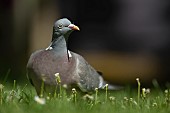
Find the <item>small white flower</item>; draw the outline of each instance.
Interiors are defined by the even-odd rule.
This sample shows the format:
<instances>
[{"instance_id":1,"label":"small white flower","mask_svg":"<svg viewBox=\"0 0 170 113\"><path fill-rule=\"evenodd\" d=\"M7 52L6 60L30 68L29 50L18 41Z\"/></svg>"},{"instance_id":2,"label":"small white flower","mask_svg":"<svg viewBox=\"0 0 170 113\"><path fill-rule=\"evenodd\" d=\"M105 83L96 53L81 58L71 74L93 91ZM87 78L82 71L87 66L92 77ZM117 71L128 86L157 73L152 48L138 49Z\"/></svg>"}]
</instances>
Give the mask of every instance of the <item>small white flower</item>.
<instances>
[{"instance_id":1,"label":"small white flower","mask_svg":"<svg viewBox=\"0 0 170 113\"><path fill-rule=\"evenodd\" d=\"M136 81L139 81L139 78L136 78Z\"/></svg>"},{"instance_id":2,"label":"small white flower","mask_svg":"<svg viewBox=\"0 0 170 113\"><path fill-rule=\"evenodd\" d=\"M125 99L123 100L128 101L128 98L126 97L123 98Z\"/></svg>"},{"instance_id":3,"label":"small white flower","mask_svg":"<svg viewBox=\"0 0 170 113\"><path fill-rule=\"evenodd\" d=\"M146 90L147 95L148 94L150 93L150 89L148 87Z\"/></svg>"},{"instance_id":4,"label":"small white flower","mask_svg":"<svg viewBox=\"0 0 170 113\"><path fill-rule=\"evenodd\" d=\"M110 101L114 101L116 98L112 96L109 97Z\"/></svg>"},{"instance_id":5,"label":"small white flower","mask_svg":"<svg viewBox=\"0 0 170 113\"><path fill-rule=\"evenodd\" d=\"M152 105L153 107L157 107L157 103L153 103Z\"/></svg>"},{"instance_id":6,"label":"small white flower","mask_svg":"<svg viewBox=\"0 0 170 113\"><path fill-rule=\"evenodd\" d=\"M107 84L103 87L108 88L108 84Z\"/></svg>"},{"instance_id":7,"label":"small white flower","mask_svg":"<svg viewBox=\"0 0 170 113\"><path fill-rule=\"evenodd\" d=\"M72 88L72 91L76 91L76 89L74 88Z\"/></svg>"},{"instance_id":8,"label":"small white flower","mask_svg":"<svg viewBox=\"0 0 170 113\"><path fill-rule=\"evenodd\" d=\"M39 96L35 96L34 99L36 102L42 105L44 105L46 102L44 98L40 98Z\"/></svg>"},{"instance_id":9,"label":"small white flower","mask_svg":"<svg viewBox=\"0 0 170 113\"><path fill-rule=\"evenodd\" d=\"M67 89L68 88L67 84L63 84L63 88Z\"/></svg>"},{"instance_id":10,"label":"small white flower","mask_svg":"<svg viewBox=\"0 0 170 113\"><path fill-rule=\"evenodd\" d=\"M141 91L146 92L146 89L144 88L141 89L143 90Z\"/></svg>"},{"instance_id":11,"label":"small white flower","mask_svg":"<svg viewBox=\"0 0 170 113\"><path fill-rule=\"evenodd\" d=\"M59 73L55 73L55 77L59 77Z\"/></svg>"},{"instance_id":12,"label":"small white flower","mask_svg":"<svg viewBox=\"0 0 170 113\"><path fill-rule=\"evenodd\" d=\"M60 85L61 81L59 73L55 73L56 81L58 85L59 83Z\"/></svg>"}]
</instances>

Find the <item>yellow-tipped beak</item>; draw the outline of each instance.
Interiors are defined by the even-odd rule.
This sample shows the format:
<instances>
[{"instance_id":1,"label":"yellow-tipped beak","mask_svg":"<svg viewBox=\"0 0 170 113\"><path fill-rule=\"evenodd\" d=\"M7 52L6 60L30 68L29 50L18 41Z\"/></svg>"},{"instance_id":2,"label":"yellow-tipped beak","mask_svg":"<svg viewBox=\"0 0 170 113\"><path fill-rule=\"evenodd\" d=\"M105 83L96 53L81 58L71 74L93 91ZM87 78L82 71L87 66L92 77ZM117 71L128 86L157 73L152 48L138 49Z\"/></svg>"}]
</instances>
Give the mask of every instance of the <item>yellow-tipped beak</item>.
<instances>
[{"instance_id":1,"label":"yellow-tipped beak","mask_svg":"<svg viewBox=\"0 0 170 113\"><path fill-rule=\"evenodd\" d=\"M67 27L73 30L78 30L79 31L80 30L79 27L73 24L71 24Z\"/></svg>"}]
</instances>

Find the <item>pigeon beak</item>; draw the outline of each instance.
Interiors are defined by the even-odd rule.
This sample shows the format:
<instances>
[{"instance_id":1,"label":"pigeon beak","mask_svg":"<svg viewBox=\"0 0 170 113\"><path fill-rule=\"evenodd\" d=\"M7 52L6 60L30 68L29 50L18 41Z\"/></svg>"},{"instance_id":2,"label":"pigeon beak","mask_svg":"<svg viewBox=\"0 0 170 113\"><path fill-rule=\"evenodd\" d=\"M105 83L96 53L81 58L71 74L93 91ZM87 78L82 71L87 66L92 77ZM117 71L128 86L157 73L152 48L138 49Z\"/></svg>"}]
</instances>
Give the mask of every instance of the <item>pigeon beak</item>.
<instances>
[{"instance_id":1,"label":"pigeon beak","mask_svg":"<svg viewBox=\"0 0 170 113\"><path fill-rule=\"evenodd\" d=\"M73 24L71 24L67 27L73 30L78 30L79 31L80 30L79 27Z\"/></svg>"}]
</instances>

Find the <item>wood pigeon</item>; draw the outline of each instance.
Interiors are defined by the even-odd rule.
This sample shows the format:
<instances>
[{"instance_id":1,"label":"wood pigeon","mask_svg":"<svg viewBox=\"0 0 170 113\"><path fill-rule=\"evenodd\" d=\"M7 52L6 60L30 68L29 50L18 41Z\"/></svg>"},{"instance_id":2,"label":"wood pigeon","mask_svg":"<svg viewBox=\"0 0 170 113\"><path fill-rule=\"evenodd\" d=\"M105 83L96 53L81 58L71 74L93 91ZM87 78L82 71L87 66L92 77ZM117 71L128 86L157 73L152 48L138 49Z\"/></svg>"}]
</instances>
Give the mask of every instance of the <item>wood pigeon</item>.
<instances>
[{"instance_id":1,"label":"wood pigeon","mask_svg":"<svg viewBox=\"0 0 170 113\"><path fill-rule=\"evenodd\" d=\"M72 31L79 30L79 27L71 23L67 18L63 18L56 21L53 27L52 41L48 48L39 50L34 52L30 57L28 63L27 62L28 77L34 86L38 95L40 93L42 82L43 80L44 84L44 91L50 93L54 92L55 88L57 84L55 74L59 74L61 81L61 85L64 85L68 87L66 88L72 88L76 86L78 86L79 89L84 92L89 92L95 90L95 88L101 89L104 88L107 83L104 80L100 73L95 70L91 65L89 65L87 61L81 56L80 55L68 50L67 45L68 38ZM112 85L109 84L107 88L113 90L117 88L116 87Z\"/></svg>"}]
</instances>

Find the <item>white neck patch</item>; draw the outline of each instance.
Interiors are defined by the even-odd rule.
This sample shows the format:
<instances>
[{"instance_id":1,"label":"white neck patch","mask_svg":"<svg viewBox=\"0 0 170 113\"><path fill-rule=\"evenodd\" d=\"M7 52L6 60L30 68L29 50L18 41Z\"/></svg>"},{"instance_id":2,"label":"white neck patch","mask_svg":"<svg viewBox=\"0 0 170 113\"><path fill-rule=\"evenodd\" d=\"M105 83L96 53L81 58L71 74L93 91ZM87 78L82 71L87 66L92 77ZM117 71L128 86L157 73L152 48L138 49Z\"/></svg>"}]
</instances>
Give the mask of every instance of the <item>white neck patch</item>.
<instances>
[{"instance_id":1,"label":"white neck patch","mask_svg":"<svg viewBox=\"0 0 170 113\"><path fill-rule=\"evenodd\" d=\"M46 50L50 50L54 49L50 46L45 49Z\"/></svg>"},{"instance_id":2,"label":"white neck patch","mask_svg":"<svg viewBox=\"0 0 170 113\"><path fill-rule=\"evenodd\" d=\"M68 49L68 53L69 57L73 57L72 56L69 50Z\"/></svg>"},{"instance_id":3,"label":"white neck patch","mask_svg":"<svg viewBox=\"0 0 170 113\"><path fill-rule=\"evenodd\" d=\"M51 43L45 50L52 50L54 48L51 47Z\"/></svg>"}]
</instances>

